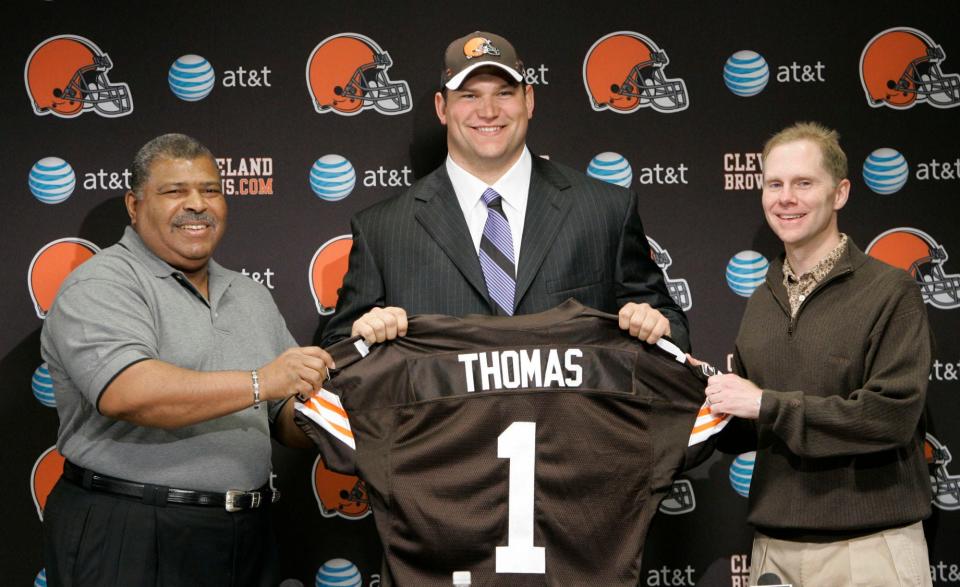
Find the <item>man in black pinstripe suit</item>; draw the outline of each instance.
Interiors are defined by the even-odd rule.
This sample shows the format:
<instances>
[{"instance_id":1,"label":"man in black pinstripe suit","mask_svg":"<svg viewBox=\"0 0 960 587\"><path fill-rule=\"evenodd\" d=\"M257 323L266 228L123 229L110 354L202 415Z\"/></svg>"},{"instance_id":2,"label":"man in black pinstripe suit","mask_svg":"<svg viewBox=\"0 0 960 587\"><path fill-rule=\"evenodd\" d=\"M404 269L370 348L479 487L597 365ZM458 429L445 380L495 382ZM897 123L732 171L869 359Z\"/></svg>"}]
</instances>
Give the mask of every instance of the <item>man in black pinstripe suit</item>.
<instances>
[{"instance_id":1,"label":"man in black pinstripe suit","mask_svg":"<svg viewBox=\"0 0 960 587\"><path fill-rule=\"evenodd\" d=\"M448 157L445 163L402 194L363 210L352 221L353 245L336 312L323 331L323 346L356 333L378 343L405 333L407 314L527 314L547 310L572 297L588 306L610 313L619 313L621 328L650 343L667 334L685 349L690 349L686 317L669 295L662 272L653 261L637 208L637 196L631 191L593 179L567 167L531 155L525 144L528 122L534 111L534 91L524 80L523 67L509 41L497 35L479 31L452 42L446 52L441 91L434 96L438 118L447 128ZM512 238L512 305L502 309L489 293L480 258L488 208L481 196L489 189L495 190Z\"/></svg>"}]
</instances>

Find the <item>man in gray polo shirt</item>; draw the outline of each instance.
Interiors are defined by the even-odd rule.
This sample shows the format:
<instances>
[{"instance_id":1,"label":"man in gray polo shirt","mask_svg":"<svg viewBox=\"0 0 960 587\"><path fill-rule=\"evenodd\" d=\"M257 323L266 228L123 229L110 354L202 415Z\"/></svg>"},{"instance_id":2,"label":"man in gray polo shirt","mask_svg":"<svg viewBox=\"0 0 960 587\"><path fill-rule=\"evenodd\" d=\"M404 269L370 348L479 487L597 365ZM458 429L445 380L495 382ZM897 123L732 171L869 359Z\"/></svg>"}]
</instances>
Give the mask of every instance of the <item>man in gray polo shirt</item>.
<instances>
[{"instance_id":1,"label":"man in gray polo shirt","mask_svg":"<svg viewBox=\"0 0 960 587\"><path fill-rule=\"evenodd\" d=\"M131 191L124 196L131 222L121 240L82 265L66 279L45 322L41 338L42 352L53 377L60 423L58 447L67 460L64 475L50 495L44 512L45 563L49 585L274 585L275 553L268 505L275 496L269 485L272 431L284 444L313 446L292 421L291 395L317 390L333 360L318 347L298 347L266 288L210 259L226 228L227 211L217 166L208 148L184 135L162 135L145 144L134 160Z\"/></svg>"}]
</instances>

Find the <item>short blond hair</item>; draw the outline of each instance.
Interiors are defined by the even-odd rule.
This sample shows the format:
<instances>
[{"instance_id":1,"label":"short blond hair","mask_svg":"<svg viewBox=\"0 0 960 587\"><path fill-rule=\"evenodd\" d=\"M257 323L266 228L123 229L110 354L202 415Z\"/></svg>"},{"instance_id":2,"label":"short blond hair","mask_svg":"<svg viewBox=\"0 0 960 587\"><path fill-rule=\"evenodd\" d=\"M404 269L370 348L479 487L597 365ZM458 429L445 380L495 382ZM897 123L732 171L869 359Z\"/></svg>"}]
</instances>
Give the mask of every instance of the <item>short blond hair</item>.
<instances>
[{"instance_id":1,"label":"short blond hair","mask_svg":"<svg viewBox=\"0 0 960 587\"><path fill-rule=\"evenodd\" d=\"M848 177L848 164L846 155L840 146L839 142L840 134L836 131L816 122L798 122L782 130L771 137L765 144L762 155L764 161L774 147L800 140L808 140L818 145L822 156L822 167L833 177L835 184Z\"/></svg>"}]
</instances>

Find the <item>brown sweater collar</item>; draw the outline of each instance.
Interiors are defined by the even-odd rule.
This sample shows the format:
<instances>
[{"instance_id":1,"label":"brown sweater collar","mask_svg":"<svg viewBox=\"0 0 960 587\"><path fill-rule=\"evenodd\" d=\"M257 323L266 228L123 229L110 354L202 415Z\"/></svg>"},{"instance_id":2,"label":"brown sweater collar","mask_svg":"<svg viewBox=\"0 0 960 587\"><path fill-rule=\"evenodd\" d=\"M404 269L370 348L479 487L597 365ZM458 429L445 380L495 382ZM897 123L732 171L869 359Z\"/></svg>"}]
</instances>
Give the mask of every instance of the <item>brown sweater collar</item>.
<instances>
[{"instance_id":1,"label":"brown sweater collar","mask_svg":"<svg viewBox=\"0 0 960 587\"><path fill-rule=\"evenodd\" d=\"M837 276L854 271L866 263L869 257L858 248L851 237L847 244L846 250L836 262L834 266L818 284L811 294L812 295L818 290ZM765 282L770 289L776 299L789 315L790 309L788 294L783 283L783 265L785 258L785 253L781 253L771 264L767 272Z\"/></svg>"}]
</instances>

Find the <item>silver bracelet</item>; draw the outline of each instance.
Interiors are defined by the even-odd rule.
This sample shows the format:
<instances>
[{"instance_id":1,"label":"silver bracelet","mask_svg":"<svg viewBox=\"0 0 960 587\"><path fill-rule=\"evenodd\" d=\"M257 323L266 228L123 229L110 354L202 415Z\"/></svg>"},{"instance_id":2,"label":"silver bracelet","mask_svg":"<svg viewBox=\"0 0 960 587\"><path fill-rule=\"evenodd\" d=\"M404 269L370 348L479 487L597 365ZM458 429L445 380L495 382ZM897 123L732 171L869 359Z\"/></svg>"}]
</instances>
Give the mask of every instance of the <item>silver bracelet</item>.
<instances>
[{"instance_id":1,"label":"silver bracelet","mask_svg":"<svg viewBox=\"0 0 960 587\"><path fill-rule=\"evenodd\" d=\"M251 373L253 392L253 405L254 409L259 409L260 404L261 400L260 393L260 385L258 371L257 369L253 369Z\"/></svg>"}]
</instances>

